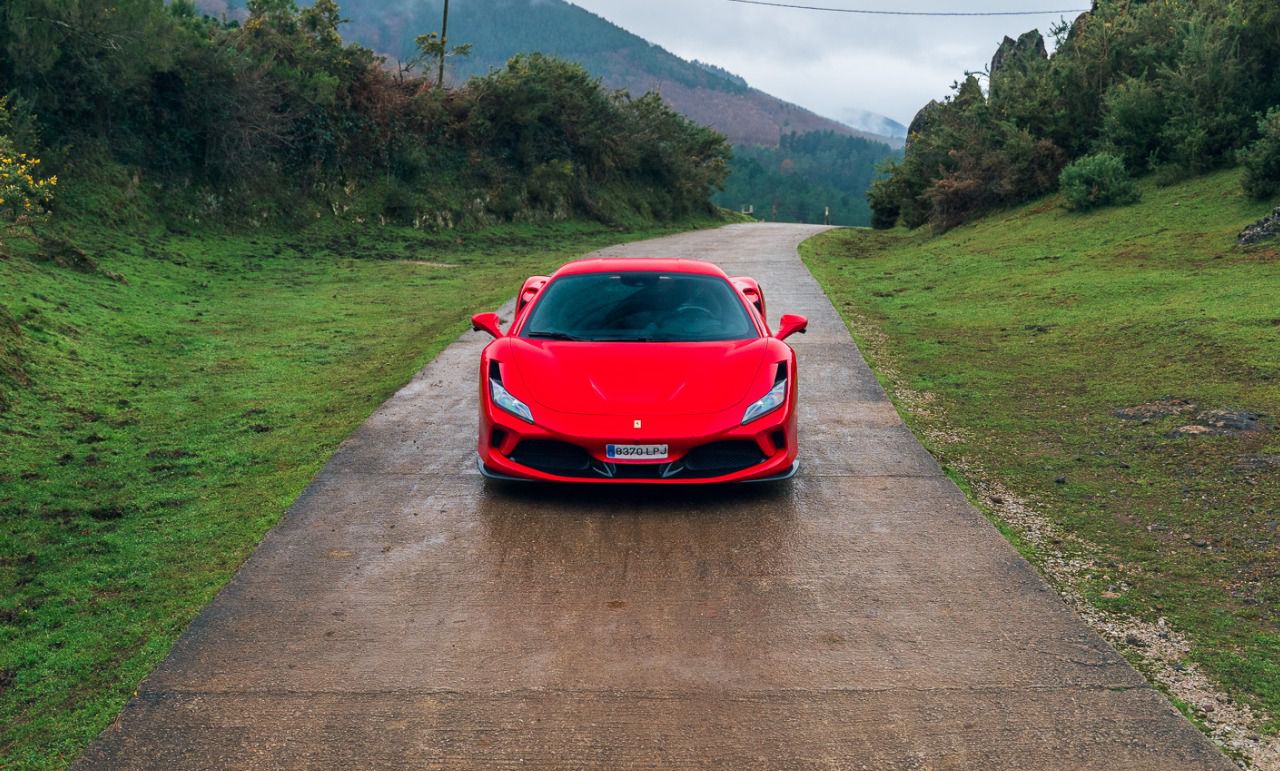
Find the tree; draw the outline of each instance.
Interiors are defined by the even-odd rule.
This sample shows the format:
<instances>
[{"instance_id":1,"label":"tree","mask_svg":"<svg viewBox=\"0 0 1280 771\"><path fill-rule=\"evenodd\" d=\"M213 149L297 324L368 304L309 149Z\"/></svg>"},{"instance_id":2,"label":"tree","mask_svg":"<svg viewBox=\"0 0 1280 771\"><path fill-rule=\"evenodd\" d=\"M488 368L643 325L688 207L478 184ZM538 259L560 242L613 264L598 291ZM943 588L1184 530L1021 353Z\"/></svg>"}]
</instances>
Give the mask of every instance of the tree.
<instances>
[{"instance_id":1,"label":"tree","mask_svg":"<svg viewBox=\"0 0 1280 771\"><path fill-rule=\"evenodd\" d=\"M473 47L470 43L459 44L449 47L436 31L416 36L415 41L418 50L410 60L409 65L410 69L422 67L433 62L438 62L440 66L440 75L437 79L437 86L443 87L443 68L445 60L451 58L469 56L472 51Z\"/></svg>"},{"instance_id":2,"label":"tree","mask_svg":"<svg viewBox=\"0 0 1280 771\"><path fill-rule=\"evenodd\" d=\"M1280 5L1273 0L1163 0L1159 2L1096 0L1091 11L1053 29L1058 42L1051 58L1040 57L1038 46L1005 44L1000 53L1019 47L1038 53L992 70L990 96L984 96L976 82L966 82L947 103L930 105L918 118L902 164L892 172L892 183L876 187L873 202L883 224L898 213L907 226L958 224L996 207L1019 203L1047 192L1064 162L1104 153L1110 160L1090 162L1070 176L1078 180L1083 169L1102 173L1100 185L1120 183L1124 166L1135 172L1158 170L1163 181L1228 165L1260 134L1255 117L1280 103ZM1093 190L1093 181L1078 189Z\"/></svg>"}]
</instances>

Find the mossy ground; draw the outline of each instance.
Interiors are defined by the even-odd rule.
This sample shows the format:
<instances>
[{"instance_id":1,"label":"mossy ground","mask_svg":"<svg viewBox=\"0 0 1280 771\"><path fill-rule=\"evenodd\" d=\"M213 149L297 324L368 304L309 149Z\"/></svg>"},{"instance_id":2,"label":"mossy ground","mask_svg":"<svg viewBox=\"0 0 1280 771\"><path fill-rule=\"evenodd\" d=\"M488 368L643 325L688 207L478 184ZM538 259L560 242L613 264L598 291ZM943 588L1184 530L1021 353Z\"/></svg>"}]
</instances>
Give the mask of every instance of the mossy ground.
<instances>
[{"instance_id":1,"label":"mossy ground","mask_svg":"<svg viewBox=\"0 0 1280 771\"><path fill-rule=\"evenodd\" d=\"M710 224L709 220L642 232L621 232L592 224L498 227L471 234L430 235L409 229L318 225L298 233L190 234L84 225L73 228L77 245L98 264L65 265L14 251L0 265L0 517L0 768L64 767L113 718L137 684L164 656L178 633L227 580L346 435L445 345L466 329L471 313L497 308L528 274L544 272L589 249L634 238Z\"/></svg>"},{"instance_id":2,"label":"mossy ground","mask_svg":"<svg viewBox=\"0 0 1280 771\"><path fill-rule=\"evenodd\" d=\"M930 443L944 464L964 457L1020 495L1035 500L1058 527L1101 547L1101 567L1086 583L1087 598L1099 606L1153 620L1162 617L1194 640L1193 657L1231 694L1280 717L1280 244L1243 251L1234 247L1235 234L1276 205L1251 202L1241 195L1239 173L1232 170L1166 188L1144 183L1142 203L1083 215L1067 213L1057 197L982 220L939 237L906 231L837 230L809 241L801 250L879 372L893 371L897 387L934 396L927 409L905 410L920 435L948 435L951 441ZM1234 436L1169 436L1170 432L1212 408L1260 412L1272 430ZM1197 410L1143 421L1118 419L1115 410L1168 399L1189 400Z\"/></svg>"}]
</instances>

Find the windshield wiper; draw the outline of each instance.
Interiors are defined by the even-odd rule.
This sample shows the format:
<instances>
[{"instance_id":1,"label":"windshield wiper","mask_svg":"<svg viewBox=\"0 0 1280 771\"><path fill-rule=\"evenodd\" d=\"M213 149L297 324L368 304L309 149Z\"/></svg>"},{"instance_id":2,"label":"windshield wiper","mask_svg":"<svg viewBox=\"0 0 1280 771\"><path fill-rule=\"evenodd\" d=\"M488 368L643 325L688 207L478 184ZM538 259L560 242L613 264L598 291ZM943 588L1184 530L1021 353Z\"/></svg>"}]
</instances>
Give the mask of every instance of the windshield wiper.
<instances>
[{"instance_id":1,"label":"windshield wiper","mask_svg":"<svg viewBox=\"0 0 1280 771\"><path fill-rule=\"evenodd\" d=\"M567 333L550 331L526 332L525 337L530 338L534 338L565 341L584 341L584 339Z\"/></svg>"}]
</instances>

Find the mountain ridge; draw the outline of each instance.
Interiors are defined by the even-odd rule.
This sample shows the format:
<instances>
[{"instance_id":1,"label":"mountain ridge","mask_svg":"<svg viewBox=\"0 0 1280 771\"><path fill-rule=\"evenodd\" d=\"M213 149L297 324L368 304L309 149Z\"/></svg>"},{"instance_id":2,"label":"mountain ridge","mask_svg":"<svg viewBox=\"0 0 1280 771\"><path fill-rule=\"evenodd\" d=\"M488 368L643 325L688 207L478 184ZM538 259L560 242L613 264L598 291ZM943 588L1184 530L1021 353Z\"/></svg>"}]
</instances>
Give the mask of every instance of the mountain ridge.
<instances>
[{"instance_id":1,"label":"mountain ridge","mask_svg":"<svg viewBox=\"0 0 1280 771\"><path fill-rule=\"evenodd\" d=\"M902 137L879 134L821 115L750 86L745 79L711 63L685 59L626 30L599 15L564 0L485 0L450 5L449 40L473 45L472 56L449 61L447 77L457 81L504 66L512 55L537 51L575 61L610 88L624 90L635 96L656 90L674 110L725 135L732 144L777 147L789 133L831 132L883 143L895 149L902 146ZM396 60L407 60L415 51L416 35L439 31L441 0L343 0L344 37ZM196 0L202 13L236 19L243 15L244 0Z\"/></svg>"}]
</instances>

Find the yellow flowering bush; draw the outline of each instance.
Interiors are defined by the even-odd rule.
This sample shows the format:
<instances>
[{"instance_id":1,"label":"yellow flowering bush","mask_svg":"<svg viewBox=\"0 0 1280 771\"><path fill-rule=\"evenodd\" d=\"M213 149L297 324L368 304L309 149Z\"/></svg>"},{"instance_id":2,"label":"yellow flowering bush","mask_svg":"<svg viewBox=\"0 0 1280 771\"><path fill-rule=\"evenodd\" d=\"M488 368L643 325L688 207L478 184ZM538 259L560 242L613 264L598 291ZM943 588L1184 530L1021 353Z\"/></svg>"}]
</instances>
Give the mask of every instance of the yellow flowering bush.
<instances>
[{"instance_id":1,"label":"yellow flowering bush","mask_svg":"<svg viewBox=\"0 0 1280 771\"><path fill-rule=\"evenodd\" d=\"M47 215L57 181L57 176L41 177L39 173L40 159L17 151L8 137L0 135L0 220L6 231L27 225Z\"/></svg>"}]
</instances>

